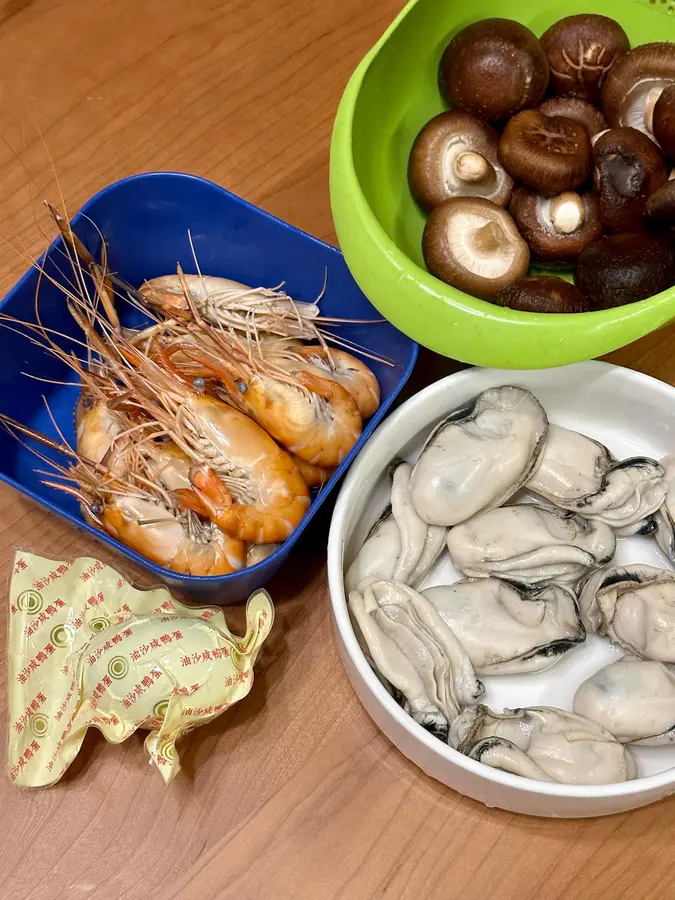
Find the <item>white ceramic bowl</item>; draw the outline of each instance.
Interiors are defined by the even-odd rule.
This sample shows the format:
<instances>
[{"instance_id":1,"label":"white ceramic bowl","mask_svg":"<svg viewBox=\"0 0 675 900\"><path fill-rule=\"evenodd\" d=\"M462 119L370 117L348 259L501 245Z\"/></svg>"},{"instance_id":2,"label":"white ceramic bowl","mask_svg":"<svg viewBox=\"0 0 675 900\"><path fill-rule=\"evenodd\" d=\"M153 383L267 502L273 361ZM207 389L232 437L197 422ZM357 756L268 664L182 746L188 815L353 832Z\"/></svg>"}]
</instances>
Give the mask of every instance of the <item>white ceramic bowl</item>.
<instances>
[{"instance_id":1,"label":"white ceramic bowl","mask_svg":"<svg viewBox=\"0 0 675 900\"><path fill-rule=\"evenodd\" d=\"M534 371L471 369L446 377L414 396L389 417L372 436L350 469L335 506L328 544L328 576L339 650L352 685L375 722L400 750L428 774L456 790L486 804L521 813L553 817L584 817L617 813L638 807L675 793L675 746L633 749L640 771L639 779L618 785L576 786L542 783L496 770L465 757L425 731L404 712L382 686L368 664L356 640L346 604L342 574L386 504L390 483L385 469L396 455L415 460L430 429L448 412L490 386L512 383L532 390L545 407L551 421L585 433L604 442L617 457L644 455L656 458L675 452L675 389L645 375L601 362L587 362L563 368ZM484 702L496 709L546 704L570 709L576 687L594 672L623 654L594 634L544 674L482 677L487 687ZM618 564L641 562L664 567L669 566L651 537L621 538L615 559ZM425 586L456 581L459 577L445 552L425 581Z\"/></svg>"}]
</instances>

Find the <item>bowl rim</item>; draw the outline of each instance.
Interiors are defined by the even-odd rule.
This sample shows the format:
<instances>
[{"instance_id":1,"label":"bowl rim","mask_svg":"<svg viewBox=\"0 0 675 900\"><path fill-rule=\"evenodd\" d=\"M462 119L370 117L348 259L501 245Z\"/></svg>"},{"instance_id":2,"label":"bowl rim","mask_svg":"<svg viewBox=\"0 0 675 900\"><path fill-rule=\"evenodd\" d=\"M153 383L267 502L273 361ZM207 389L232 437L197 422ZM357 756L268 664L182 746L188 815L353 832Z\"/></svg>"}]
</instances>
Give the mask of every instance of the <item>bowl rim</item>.
<instances>
[{"instance_id":1,"label":"bowl rim","mask_svg":"<svg viewBox=\"0 0 675 900\"><path fill-rule=\"evenodd\" d=\"M406 4L363 58L348 81L340 102L334 125L331 143L331 180L339 157L340 175L348 181L351 205L355 206L371 239L386 256L394 262L400 278L417 282L425 295L441 301L466 314L483 319L487 317L498 323L507 323L514 326L522 325L539 332L542 340L549 336L553 326L580 322L578 313L529 313L495 305L444 283L411 259L386 232L367 199L356 171L353 150L353 130L354 116L363 83L372 65L391 37L418 4L426 0L409 0ZM630 342L666 324L675 318L675 286L642 300L603 310L594 310L583 313L583 320L591 330L611 325L617 327L631 320L639 320ZM621 341L615 346L623 346Z\"/></svg>"},{"instance_id":2,"label":"bowl rim","mask_svg":"<svg viewBox=\"0 0 675 900\"><path fill-rule=\"evenodd\" d=\"M440 399L448 385L471 380L471 373L480 367L471 367L438 380L411 397L386 419L362 450L343 483L335 505L328 539L327 558L329 593L334 621L345 650L371 696L396 723L407 732L408 737L421 744L442 764L450 764L498 786L510 788L541 797L590 800L610 797L627 797L655 790L670 784L675 785L675 766L660 772L617 784L599 785L569 785L537 781L489 767L469 758L432 735L405 713L383 686L368 663L356 637L348 611L343 576L343 552L345 540L345 525L354 495L361 493L367 480L371 479L369 466L379 447L386 444L397 449L397 434L399 427L417 406L421 398L436 396ZM616 372L619 377L643 382L666 397L672 404L675 400L675 388L641 372L601 361L585 361L565 368L584 368L591 376L605 372Z\"/></svg>"},{"instance_id":3,"label":"bowl rim","mask_svg":"<svg viewBox=\"0 0 675 900\"><path fill-rule=\"evenodd\" d=\"M89 524L86 520L61 509L49 500L23 486L21 482L0 472L0 480L47 510L116 549L119 553L165 581L174 582L178 581L187 588L196 585L226 586L242 577L263 572L275 562L283 562L317 511L380 422L410 377L419 354L419 346L413 339L403 335L411 344L406 364L402 369L398 383L363 429L359 439L317 495L311 501L308 509L300 523L288 538L272 554L255 564L225 575L200 576L180 573L153 562L111 536ZM90 210L102 197L124 185L155 178L194 181L224 194L237 205L251 209L264 218L299 234L304 238L344 261L344 257L340 249L302 230L207 178L185 172L157 170L130 175L110 183L87 199L70 220L74 226L86 218ZM20 290L35 274L35 269L62 244L62 238L58 235L43 252L0 299L0 308Z\"/></svg>"}]
</instances>

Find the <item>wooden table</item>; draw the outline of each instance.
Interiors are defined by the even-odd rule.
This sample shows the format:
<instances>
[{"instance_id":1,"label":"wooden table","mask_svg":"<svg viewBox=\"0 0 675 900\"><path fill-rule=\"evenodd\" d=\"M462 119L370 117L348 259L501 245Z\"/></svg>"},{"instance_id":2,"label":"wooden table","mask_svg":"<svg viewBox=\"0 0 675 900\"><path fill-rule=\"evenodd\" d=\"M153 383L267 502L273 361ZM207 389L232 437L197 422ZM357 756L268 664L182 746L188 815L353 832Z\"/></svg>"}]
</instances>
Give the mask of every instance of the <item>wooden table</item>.
<instances>
[{"instance_id":1,"label":"wooden table","mask_svg":"<svg viewBox=\"0 0 675 900\"><path fill-rule=\"evenodd\" d=\"M114 747L93 731L66 777L53 789L27 794L0 779L1 859L1 900L224 898L243 900L414 900L646 898L674 896L673 801L628 814L589 822L535 820L485 808L428 779L393 748L365 714L340 665L332 638L324 561L329 509L270 588L277 605L278 623L262 655L252 695L230 712L186 738L180 749L185 770L168 789L147 763L140 735ZM211 178L316 236L334 241L328 194L329 139L338 100L352 69L399 9L400 0L65 0L3 0L0 10L0 191L4 239L14 246L0 248L2 291L26 268L25 254L41 252L51 231L37 201L63 196L72 211L107 182L151 168L184 170ZM15 547L27 547L59 558L96 553L110 560L98 545L2 487L0 491L0 564L6 573ZM671 347L675 332L670 328L612 356L613 360L670 381L675 375ZM410 390L453 370L454 363L422 353ZM1 724L6 739L5 688Z\"/></svg>"}]
</instances>

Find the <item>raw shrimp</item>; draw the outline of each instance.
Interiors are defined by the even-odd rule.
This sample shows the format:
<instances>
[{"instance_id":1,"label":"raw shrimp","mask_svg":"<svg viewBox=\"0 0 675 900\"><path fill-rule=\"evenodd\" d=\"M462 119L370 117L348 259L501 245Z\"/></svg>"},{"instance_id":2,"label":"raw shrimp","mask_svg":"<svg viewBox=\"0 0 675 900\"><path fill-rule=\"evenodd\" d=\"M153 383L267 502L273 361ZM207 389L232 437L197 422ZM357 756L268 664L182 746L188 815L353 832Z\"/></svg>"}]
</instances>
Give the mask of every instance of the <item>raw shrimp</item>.
<instances>
[{"instance_id":1,"label":"raw shrimp","mask_svg":"<svg viewBox=\"0 0 675 900\"><path fill-rule=\"evenodd\" d=\"M209 397L194 395L182 398L174 416L183 426L182 438L194 459L205 458L209 462L194 466L191 472L192 491L179 491L179 496L185 505L206 516L226 532L243 540L256 543L277 543L289 537L310 506L309 492L301 474L290 457L251 419L236 409Z\"/></svg>"},{"instance_id":2,"label":"raw shrimp","mask_svg":"<svg viewBox=\"0 0 675 900\"><path fill-rule=\"evenodd\" d=\"M225 534L216 525L199 523L194 516L189 524L181 520L169 509L149 500L131 495L111 498L103 504L99 517L104 529L113 537L150 560L168 569L185 574L203 576L209 576L229 574L243 568L246 558L245 542Z\"/></svg>"},{"instance_id":3,"label":"raw shrimp","mask_svg":"<svg viewBox=\"0 0 675 900\"><path fill-rule=\"evenodd\" d=\"M371 418L379 407L381 398L379 384L376 377L369 367L347 352L337 349L327 350L321 346L309 345L301 348L298 353L314 366L318 373L336 381L348 391L356 402L363 419Z\"/></svg>"},{"instance_id":4,"label":"raw shrimp","mask_svg":"<svg viewBox=\"0 0 675 900\"><path fill-rule=\"evenodd\" d=\"M379 407L381 398L379 384L376 377L369 367L346 351L317 345L304 345L296 341L278 341L270 340L262 344L261 352L265 359L279 367L297 371L304 365L322 377L333 380L340 384L349 392L356 402L363 419L371 417Z\"/></svg>"},{"instance_id":5,"label":"raw shrimp","mask_svg":"<svg viewBox=\"0 0 675 900\"><path fill-rule=\"evenodd\" d=\"M307 371L297 373L299 388L270 377L254 375L247 381L240 379L236 387L242 394L242 405L249 414L294 455L315 466L335 467L345 458L360 436L362 429L362 420L354 399L342 386L331 380Z\"/></svg>"},{"instance_id":6,"label":"raw shrimp","mask_svg":"<svg viewBox=\"0 0 675 900\"><path fill-rule=\"evenodd\" d=\"M212 397L207 396L171 368L167 359L160 365L118 337L119 346L125 350L137 371L126 373L141 399L151 408L150 412L167 433L196 463L190 473L191 489L176 492L185 505L204 515L233 537L256 543L273 543L285 540L299 523L310 505L309 493L302 476L289 455L282 450L263 429L242 412Z\"/></svg>"},{"instance_id":7,"label":"raw shrimp","mask_svg":"<svg viewBox=\"0 0 675 900\"><path fill-rule=\"evenodd\" d=\"M149 477L160 479L168 489L173 490L191 487L189 474L192 463L191 459L172 441L165 440L160 443L150 442L143 446L139 452L148 460ZM289 454L300 472L307 486L311 488L323 486L332 476L334 469L315 466L293 455Z\"/></svg>"},{"instance_id":8,"label":"raw shrimp","mask_svg":"<svg viewBox=\"0 0 675 900\"><path fill-rule=\"evenodd\" d=\"M189 475L193 489L176 492L185 506L207 517L230 535L253 543L273 543L285 540L299 523L310 505L309 491L299 471L291 459L260 426L242 412L204 393L203 379L187 379L175 368L166 352L156 340L153 355L148 355L118 333L108 337L97 333L86 315L69 302L69 310L85 333L92 346L113 374L134 393L136 404L196 463Z\"/></svg>"},{"instance_id":9,"label":"raw shrimp","mask_svg":"<svg viewBox=\"0 0 675 900\"><path fill-rule=\"evenodd\" d=\"M251 365L242 361L216 354L204 340L193 334L190 341L179 341L175 346L186 356L203 365L210 374L218 378L227 392L230 402L249 415L292 454L315 466L334 467L342 461L358 439L362 429L362 420L356 403L350 393L338 383L311 370L303 360L295 367L289 365L285 374L270 367L270 374L264 373L262 365Z\"/></svg>"},{"instance_id":10,"label":"raw shrimp","mask_svg":"<svg viewBox=\"0 0 675 900\"><path fill-rule=\"evenodd\" d=\"M229 574L243 568L246 558L246 543L224 533L212 523L202 523L192 512L173 508L169 494L134 472L123 478L113 478L105 467L84 459L66 445L60 444L0 413L0 419L13 432L18 431L76 461L70 470L37 453L57 472L62 481L43 480L44 484L74 496L81 502L85 519L149 560L173 571L188 575L207 576Z\"/></svg>"},{"instance_id":11,"label":"raw shrimp","mask_svg":"<svg viewBox=\"0 0 675 900\"><path fill-rule=\"evenodd\" d=\"M316 340L318 332L312 320L320 315L317 303L296 302L283 291L258 287L254 288L226 278L185 274L167 275L146 281L139 291L148 304L170 317L186 320L193 318L185 291L186 286L192 302L200 315L211 324L237 329L248 333L257 331L280 335Z\"/></svg>"},{"instance_id":12,"label":"raw shrimp","mask_svg":"<svg viewBox=\"0 0 675 900\"><path fill-rule=\"evenodd\" d=\"M201 322L197 338L194 329L183 337L184 341L207 345L211 351L222 357L224 351L258 369L277 369L292 375L304 371L309 371L325 379L335 381L347 390L354 399L359 409L362 419L370 418L379 408L381 397L379 384L375 375L367 365L348 352L315 344L305 345L298 340L261 335L254 343L238 340L234 337L216 333L207 323ZM178 350L172 358L177 365L190 369L185 354Z\"/></svg>"}]
</instances>

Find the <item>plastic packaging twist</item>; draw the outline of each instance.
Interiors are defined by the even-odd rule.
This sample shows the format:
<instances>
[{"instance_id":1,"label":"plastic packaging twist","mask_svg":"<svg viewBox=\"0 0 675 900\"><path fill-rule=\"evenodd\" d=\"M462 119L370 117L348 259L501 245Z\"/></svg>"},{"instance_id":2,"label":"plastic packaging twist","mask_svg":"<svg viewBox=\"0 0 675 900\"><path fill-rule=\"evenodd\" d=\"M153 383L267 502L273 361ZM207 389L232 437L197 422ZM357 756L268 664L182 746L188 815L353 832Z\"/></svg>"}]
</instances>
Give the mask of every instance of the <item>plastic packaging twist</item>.
<instances>
[{"instance_id":1,"label":"plastic packaging twist","mask_svg":"<svg viewBox=\"0 0 675 900\"><path fill-rule=\"evenodd\" d=\"M136 589L115 570L90 556L60 562L19 551L15 557L10 590L8 671L10 720L9 725L8 772L15 786L41 788L57 782L75 758L90 726L98 727L109 742L121 743L139 728L151 729L144 746L167 783L181 770L175 742L183 735L217 716L251 691L255 659L273 624L274 609L268 593L259 590L249 598L246 609L246 634L240 639L228 630L222 609L215 607L189 607L175 600L166 588Z\"/></svg>"}]
</instances>

